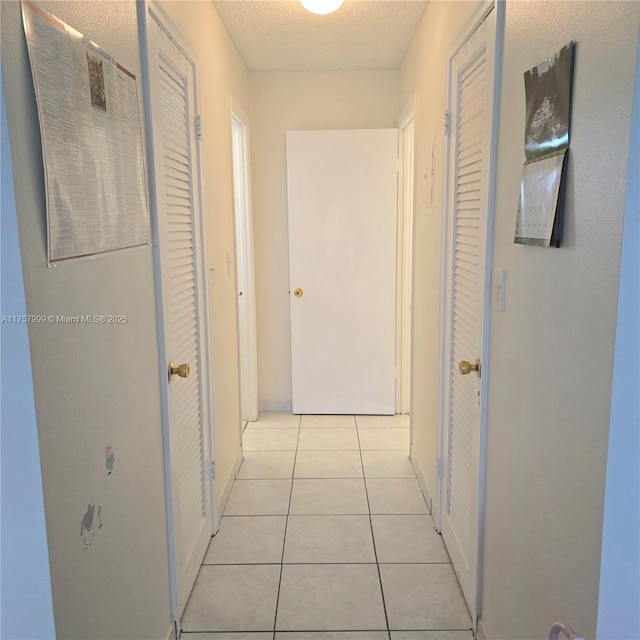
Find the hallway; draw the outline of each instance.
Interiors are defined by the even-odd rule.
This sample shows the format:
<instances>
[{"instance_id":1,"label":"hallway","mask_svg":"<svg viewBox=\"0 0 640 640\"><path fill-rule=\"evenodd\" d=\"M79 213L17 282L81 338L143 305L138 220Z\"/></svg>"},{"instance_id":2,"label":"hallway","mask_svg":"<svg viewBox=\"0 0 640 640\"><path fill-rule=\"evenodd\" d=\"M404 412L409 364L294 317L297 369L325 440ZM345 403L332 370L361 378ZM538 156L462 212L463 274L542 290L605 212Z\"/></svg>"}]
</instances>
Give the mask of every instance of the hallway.
<instances>
[{"instance_id":1,"label":"hallway","mask_svg":"<svg viewBox=\"0 0 640 640\"><path fill-rule=\"evenodd\" d=\"M244 433L244 460L228 500L218 534L212 540L182 620L183 638L222 639L222 632L251 632L251 640L264 640L285 631L288 638L333 638L335 633L319 635L311 632L359 632L357 636L369 640L431 640L471 640L471 622L442 539L433 529L433 523L409 458L408 416L301 416L263 412L257 422L249 424Z\"/></svg>"}]
</instances>

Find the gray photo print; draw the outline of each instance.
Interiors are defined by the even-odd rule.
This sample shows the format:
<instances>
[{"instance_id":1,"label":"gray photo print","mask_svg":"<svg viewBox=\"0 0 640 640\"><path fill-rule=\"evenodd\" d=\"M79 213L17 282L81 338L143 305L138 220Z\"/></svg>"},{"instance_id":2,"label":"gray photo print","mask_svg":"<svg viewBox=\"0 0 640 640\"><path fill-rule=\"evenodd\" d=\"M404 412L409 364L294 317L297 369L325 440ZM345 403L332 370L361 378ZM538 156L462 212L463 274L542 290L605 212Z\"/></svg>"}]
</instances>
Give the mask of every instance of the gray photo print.
<instances>
[{"instance_id":1,"label":"gray photo print","mask_svg":"<svg viewBox=\"0 0 640 640\"><path fill-rule=\"evenodd\" d=\"M569 129L571 94L571 83L574 43L569 43L553 56L524 74L526 102L525 152L528 160L541 157L568 147L569 143Z\"/></svg>"},{"instance_id":2,"label":"gray photo print","mask_svg":"<svg viewBox=\"0 0 640 640\"><path fill-rule=\"evenodd\" d=\"M92 106L106 112L107 108L105 89L103 62L99 56L87 52L87 58L89 77L91 101Z\"/></svg>"}]
</instances>

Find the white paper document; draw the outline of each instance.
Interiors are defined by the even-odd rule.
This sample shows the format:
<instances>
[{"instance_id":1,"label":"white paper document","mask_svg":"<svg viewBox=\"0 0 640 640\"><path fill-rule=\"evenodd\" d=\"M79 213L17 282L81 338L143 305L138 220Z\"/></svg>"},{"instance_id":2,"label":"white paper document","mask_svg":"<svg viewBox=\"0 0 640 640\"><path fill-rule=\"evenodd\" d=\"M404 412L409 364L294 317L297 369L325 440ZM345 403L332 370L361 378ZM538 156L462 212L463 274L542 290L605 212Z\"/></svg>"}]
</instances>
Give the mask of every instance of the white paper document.
<instances>
[{"instance_id":1,"label":"white paper document","mask_svg":"<svg viewBox=\"0 0 640 640\"><path fill-rule=\"evenodd\" d=\"M525 164L523 168L516 226L516 242L550 247L552 233L558 205L562 171L566 150L556 155Z\"/></svg>"},{"instance_id":2,"label":"white paper document","mask_svg":"<svg viewBox=\"0 0 640 640\"><path fill-rule=\"evenodd\" d=\"M75 30L31 2L23 1L23 18L35 90L41 135L46 187L49 262L105 253L119 249L148 244L149 231L143 151L136 78L106 53Z\"/></svg>"}]
</instances>

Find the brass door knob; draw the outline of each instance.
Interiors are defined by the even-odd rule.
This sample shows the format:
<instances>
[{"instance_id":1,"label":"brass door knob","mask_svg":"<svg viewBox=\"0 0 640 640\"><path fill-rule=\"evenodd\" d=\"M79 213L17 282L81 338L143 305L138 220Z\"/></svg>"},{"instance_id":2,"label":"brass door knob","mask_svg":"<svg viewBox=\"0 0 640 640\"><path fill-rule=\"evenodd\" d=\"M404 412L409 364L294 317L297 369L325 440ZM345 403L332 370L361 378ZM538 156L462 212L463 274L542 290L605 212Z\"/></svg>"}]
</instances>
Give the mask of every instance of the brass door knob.
<instances>
[{"instance_id":1,"label":"brass door knob","mask_svg":"<svg viewBox=\"0 0 640 640\"><path fill-rule=\"evenodd\" d=\"M303 290L300 288L296 288L293 293L294 293L294 296L299 298L303 296Z\"/></svg>"},{"instance_id":2,"label":"brass door knob","mask_svg":"<svg viewBox=\"0 0 640 640\"><path fill-rule=\"evenodd\" d=\"M176 366L173 362L169 362L168 372L169 382L176 375L182 378L188 378L190 373L190 368L189 364L185 363Z\"/></svg>"},{"instance_id":3,"label":"brass door knob","mask_svg":"<svg viewBox=\"0 0 640 640\"><path fill-rule=\"evenodd\" d=\"M459 370L462 375L467 375L472 372L480 372L480 362L477 358L473 363L463 360L459 362Z\"/></svg>"}]
</instances>

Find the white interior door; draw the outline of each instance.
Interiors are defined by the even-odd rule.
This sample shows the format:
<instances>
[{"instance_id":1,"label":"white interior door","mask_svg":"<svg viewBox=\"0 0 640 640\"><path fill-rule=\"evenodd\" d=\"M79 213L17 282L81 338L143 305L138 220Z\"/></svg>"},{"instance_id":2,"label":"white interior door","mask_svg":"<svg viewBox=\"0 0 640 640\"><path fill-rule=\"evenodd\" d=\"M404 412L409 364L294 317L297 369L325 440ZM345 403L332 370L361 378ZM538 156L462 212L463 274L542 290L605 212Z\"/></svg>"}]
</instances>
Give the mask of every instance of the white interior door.
<instances>
[{"instance_id":1,"label":"white interior door","mask_svg":"<svg viewBox=\"0 0 640 640\"><path fill-rule=\"evenodd\" d=\"M201 262L202 239L197 142L195 132L195 67L178 46L174 33L170 37L154 19L148 19L149 80L153 137L154 175L161 278L165 361L160 364L168 369L170 360L177 365L187 364L190 370L166 378L169 447L167 453L170 463L170 513L175 561L175 587L179 619L185 607L212 534L211 501L211 483L206 469L210 451L210 432L208 404L208 371L206 357L206 344L203 266Z\"/></svg>"},{"instance_id":2,"label":"white interior door","mask_svg":"<svg viewBox=\"0 0 640 640\"><path fill-rule=\"evenodd\" d=\"M446 391L444 453L442 533L474 622L477 614L479 537L482 502L481 444L482 430L481 416L486 387L482 383L482 364L487 358L484 336L486 300L485 292L490 163L494 83L495 11L494 9L452 60L451 108L448 187L447 331L445 365L445 387ZM480 370L462 374L460 367L462 360L471 363L480 362Z\"/></svg>"},{"instance_id":3,"label":"white interior door","mask_svg":"<svg viewBox=\"0 0 640 640\"><path fill-rule=\"evenodd\" d=\"M413 100L408 115L399 122L400 179L399 184L397 246L397 350L396 413L401 414L408 414L410 410L411 372L411 344L413 260L414 177L415 164L414 159L415 123L415 100Z\"/></svg>"},{"instance_id":4,"label":"white interior door","mask_svg":"<svg viewBox=\"0 0 640 640\"><path fill-rule=\"evenodd\" d=\"M397 166L397 129L376 130L299 131L287 132L287 145L291 310L292 392L294 413L359 414L395 414L395 325Z\"/></svg>"},{"instance_id":5,"label":"white interior door","mask_svg":"<svg viewBox=\"0 0 640 640\"><path fill-rule=\"evenodd\" d=\"M257 340L252 214L251 209L249 155L249 120L237 104L232 101L232 139L236 251L240 366L241 408L241 417L243 421L254 421L258 418Z\"/></svg>"}]
</instances>

